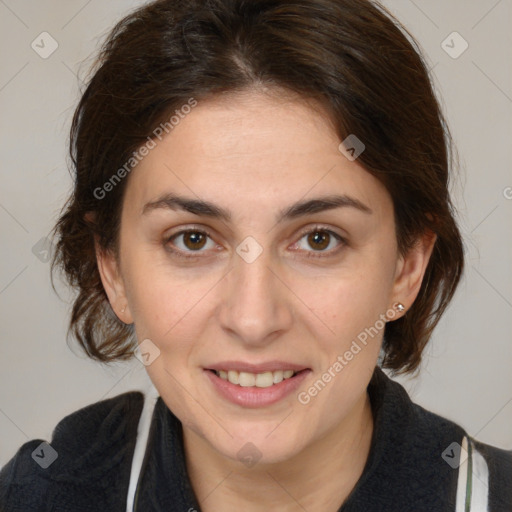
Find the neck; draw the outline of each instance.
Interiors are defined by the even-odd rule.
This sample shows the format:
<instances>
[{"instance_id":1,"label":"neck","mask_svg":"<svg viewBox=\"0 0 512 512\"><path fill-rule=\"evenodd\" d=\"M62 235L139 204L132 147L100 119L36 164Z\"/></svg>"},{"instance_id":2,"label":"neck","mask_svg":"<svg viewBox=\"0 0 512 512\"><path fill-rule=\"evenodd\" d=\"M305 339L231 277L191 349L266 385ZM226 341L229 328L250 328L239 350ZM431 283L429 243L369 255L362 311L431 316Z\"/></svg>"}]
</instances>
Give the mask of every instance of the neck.
<instances>
[{"instance_id":1,"label":"neck","mask_svg":"<svg viewBox=\"0 0 512 512\"><path fill-rule=\"evenodd\" d=\"M240 468L241 464L221 456L202 438L186 427L183 432L187 467L192 486L204 512L222 510L228 512L243 510L252 512L276 509L287 512L304 511L337 512L360 478L369 454L373 431L373 420L369 397L366 391L346 419L320 439L311 444L304 450L286 461L275 464L258 464L251 468Z\"/></svg>"}]
</instances>

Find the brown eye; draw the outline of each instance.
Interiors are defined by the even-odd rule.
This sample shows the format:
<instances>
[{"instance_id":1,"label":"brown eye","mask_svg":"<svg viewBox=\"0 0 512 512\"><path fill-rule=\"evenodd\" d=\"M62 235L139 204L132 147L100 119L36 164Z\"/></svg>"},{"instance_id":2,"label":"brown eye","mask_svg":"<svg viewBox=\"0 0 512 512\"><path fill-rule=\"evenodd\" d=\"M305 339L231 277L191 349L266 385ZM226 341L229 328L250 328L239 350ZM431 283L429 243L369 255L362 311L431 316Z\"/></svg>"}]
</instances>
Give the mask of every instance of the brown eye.
<instances>
[{"instance_id":1,"label":"brown eye","mask_svg":"<svg viewBox=\"0 0 512 512\"><path fill-rule=\"evenodd\" d=\"M331 236L328 232L324 231L314 231L309 234L307 239L310 246L316 250L322 250L329 246Z\"/></svg>"},{"instance_id":2,"label":"brown eye","mask_svg":"<svg viewBox=\"0 0 512 512\"><path fill-rule=\"evenodd\" d=\"M207 241L207 237L204 233L198 232L188 232L183 234L183 242L185 246L189 249L193 250L197 250L203 248Z\"/></svg>"},{"instance_id":3,"label":"brown eye","mask_svg":"<svg viewBox=\"0 0 512 512\"><path fill-rule=\"evenodd\" d=\"M345 239L333 231L326 229L317 228L304 233L295 245L295 248L305 252L309 256L315 256L315 253L319 253L318 256L329 255L334 254L339 247L345 245Z\"/></svg>"},{"instance_id":4,"label":"brown eye","mask_svg":"<svg viewBox=\"0 0 512 512\"><path fill-rule=\"evenodd\" d=\"M169 251L177 255L190 256L196 256L190 253L198 253L198 255L205 252L209 249L213 249L215 247L215 243L207 232L189 229L176 233L165 240L164 244Z\"/></svg>"}]
</instances>

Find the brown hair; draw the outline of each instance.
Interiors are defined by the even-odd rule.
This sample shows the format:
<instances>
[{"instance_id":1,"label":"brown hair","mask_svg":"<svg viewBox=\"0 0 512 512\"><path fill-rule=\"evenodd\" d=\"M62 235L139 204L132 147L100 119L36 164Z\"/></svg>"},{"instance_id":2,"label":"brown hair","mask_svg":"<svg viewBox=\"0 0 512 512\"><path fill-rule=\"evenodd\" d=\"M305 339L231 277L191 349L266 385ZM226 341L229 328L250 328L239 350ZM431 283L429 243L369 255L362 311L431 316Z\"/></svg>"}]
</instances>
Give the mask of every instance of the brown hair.
<instances>
[{"instance_id":1,"label":"brown hair","mask_svg":"<svg viewBox=\"0 0 512 512\"><path fill-rule=\"evenodd\" d=\"M382 365L401 373L417 369L424 348L453 295L463 270L463 244L454 218L448 190L449 169L452 163L451 141L416 41L381 5L365 0L159 0L134 11L115 26L102 47L96 68L73 116L70 149L75 188L56 226L57 245L51 270L62 268L69 283L77 289L69 328L89 356L103 362L132 357L134 328L119 321L111 309L102 285L95 257L94 238L104 250L116 251L122 199L127 180L120 180L110 187L107 200L98 192L133 155L134 151L155 137L153 130L193 97L198 101L216 94L239 91L256 86L280 88L320 102L332 118L341 141L353 133L367 146L357 161L385 185L394 203L398 247L403 254L426 229L438 237L417 299L405 316L386 325L383 344L385 355ZM92 211L94 219L85 216Z\"/></svg>"}]
</instances>

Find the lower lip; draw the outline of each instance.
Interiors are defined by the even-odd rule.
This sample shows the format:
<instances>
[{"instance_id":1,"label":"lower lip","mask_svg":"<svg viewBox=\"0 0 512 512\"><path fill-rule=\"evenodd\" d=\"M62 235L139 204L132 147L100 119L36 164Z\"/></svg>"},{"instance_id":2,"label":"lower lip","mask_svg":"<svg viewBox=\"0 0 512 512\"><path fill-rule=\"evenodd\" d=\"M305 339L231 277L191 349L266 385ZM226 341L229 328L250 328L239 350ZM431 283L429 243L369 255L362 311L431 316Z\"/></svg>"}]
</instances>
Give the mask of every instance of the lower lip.
<instances>
[{"instance_id":1,"label":"lower lip","mask_svg":"<svg viewBox=\"0 0 512 512\"><path fill-rule=\"evenodd\" d=\"M251 408L257 408L271 405L280 401L295 391L309 374L311 370L303 370L291 378L285 379L281 382L265 388L253 387L244 387L234 384L219 377L212 370L204 370L211 383L220 395L236 405Z\"/></svg>"}]
</instances>

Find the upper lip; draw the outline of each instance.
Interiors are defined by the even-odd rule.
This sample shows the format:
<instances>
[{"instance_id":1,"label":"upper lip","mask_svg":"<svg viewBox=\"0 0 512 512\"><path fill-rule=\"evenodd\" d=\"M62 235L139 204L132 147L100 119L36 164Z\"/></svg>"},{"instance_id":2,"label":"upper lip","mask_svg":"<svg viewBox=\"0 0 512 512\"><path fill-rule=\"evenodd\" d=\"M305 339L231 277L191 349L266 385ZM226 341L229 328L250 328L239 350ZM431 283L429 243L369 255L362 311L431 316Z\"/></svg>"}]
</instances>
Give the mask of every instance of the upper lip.
<instances>
[{"instance_id":1,"label":"upper lip","mask_svg":"<svg viewBox=\"0 0 512 512\"><path fill-rule=\"evenodd\" d=\"M206 369L219 371L220 370L228 371L232 370L236 371L240 371L257 374L259 373L270 372L281 370L292 370L297 372L302 370L309 369L303 365L280 361L272 361L256 364L239 361L224 361L209 365Z\"/></svg>"}]
</instances>

